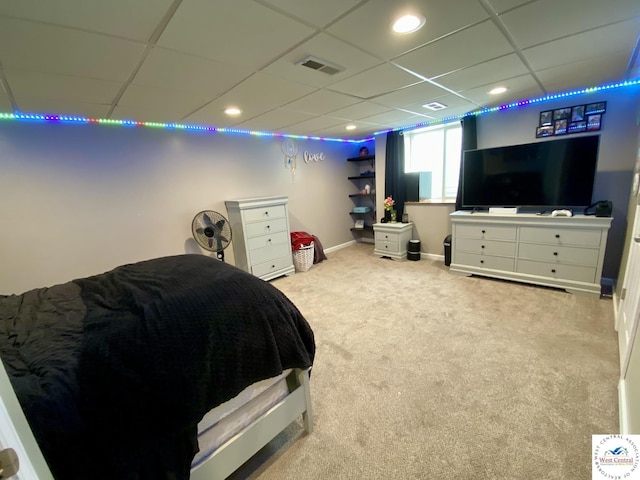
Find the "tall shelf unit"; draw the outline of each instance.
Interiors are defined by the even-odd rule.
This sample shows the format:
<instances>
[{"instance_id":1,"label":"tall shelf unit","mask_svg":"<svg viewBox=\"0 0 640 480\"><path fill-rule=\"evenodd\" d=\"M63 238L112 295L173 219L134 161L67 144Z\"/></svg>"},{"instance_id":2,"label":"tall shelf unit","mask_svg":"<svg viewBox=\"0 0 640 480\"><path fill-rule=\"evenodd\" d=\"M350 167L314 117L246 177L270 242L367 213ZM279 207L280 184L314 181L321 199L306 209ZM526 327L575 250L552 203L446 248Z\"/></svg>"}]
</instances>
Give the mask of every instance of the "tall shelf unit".
<instances>
[{"instance_id":1,"label":"tall shelf unit","mask_svg":"<svg viewBox=\"0 0 640 480\"><path fill-rule=\"evenodd\" d=\"M358 190L348 196L353 202L353 208L350 213L354 222L354 227L350 228L355 235L371 234L368 236L373 236L373 225L376 220L375 168L375 155L368 155L348 158L346 162L352 162L357 165L357 175L348 176L348 178ZM363 228L355 228L356 220L360 220L364 222ZM367 183L370 188L369 193L364 193Z\"/></svg>"}]
</instances>

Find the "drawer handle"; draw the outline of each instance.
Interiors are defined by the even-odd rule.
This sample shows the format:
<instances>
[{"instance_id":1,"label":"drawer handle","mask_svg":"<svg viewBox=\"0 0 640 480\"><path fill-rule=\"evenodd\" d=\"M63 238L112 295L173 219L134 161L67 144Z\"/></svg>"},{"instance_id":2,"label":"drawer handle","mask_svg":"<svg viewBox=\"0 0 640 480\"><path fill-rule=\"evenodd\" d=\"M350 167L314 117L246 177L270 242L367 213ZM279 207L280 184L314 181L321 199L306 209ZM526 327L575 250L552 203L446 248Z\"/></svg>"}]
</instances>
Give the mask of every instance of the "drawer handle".
<instances>
[{"instance_id":1,"label":"drawer handle","mask_svg":"<svg viewBox=\"0 0 640 480\"><path fill-rule=\"evenodd\" d=\"M483 264L484 262L484 260L480 260L480 263Z\"/></svg>"},{"instance_id":2,"label":"drawer handle","mask_svg":"<svg viewBox=\"0 0 640 480\"><path fill-rule=\"evenodd\" d=\"M487 232L484 230L482 230L481 233L484 234Z\"/></svg>"},{"instance_id":3,"label":"drawer handle","mask_svg":"<svg viewBox=\"0 0 640 480\"><path fill-rule=\"evenodd\" d=\"M270 238L267 240L270 244L272 241L272 239Z\"/></svg>"},{"instance_id":4,"label":"drawer handle","mask_svg":"<svg viewBox=\"0 0 640 480\"><path fill-rule=\"evenodd\" d=\"M555 238L560 238L560 236L561 235L557 234L556 233Z\"/></svg>"},{"instance_id":5,"label":"drawer handle","mask_svg":"<svg viewBox=\"0 0 640 480\"><path fill-rule=\"evenodd\" d=\"M270 229L270 225L267 225L266 228L268 231Z\"/></svg>"},{"instance_id":6,"label":"drawer handle","mask_svg":"<svg viewBox=\"0 0 640 480\"><path fill-rule=\"evenodd\" d=\"M556 273L556 270L554 269L551 270L552 273Z\"/></svg>"},{"instance_id":7,"label":"drawer handle","mask_svg":"<svg viewBox=\"0 0 640 480\"><path fill-rule=\"evenodd\" d=\"M558 252L553 252L553 255L556 256L558 255Z\"/></svg>"},{"instance_id":8,"label":"drawer handle","mask_svg":"<svg viewBox=\"0 0 640 480\"><path fill-rule=\"evenodd\" d=\"M483 245L480 247L483 249L486 247Z\"/></svg>"},{"instance_id":9,"label":"drawer handle","mask_svg":"<svg viewBox=\"0 0 640 480\"><path fill-rule=\"evenodd\" d=\"M265 211L265 216L269 217L267 216L269 216L269 211Z\"/></svg>"}]
</instances>

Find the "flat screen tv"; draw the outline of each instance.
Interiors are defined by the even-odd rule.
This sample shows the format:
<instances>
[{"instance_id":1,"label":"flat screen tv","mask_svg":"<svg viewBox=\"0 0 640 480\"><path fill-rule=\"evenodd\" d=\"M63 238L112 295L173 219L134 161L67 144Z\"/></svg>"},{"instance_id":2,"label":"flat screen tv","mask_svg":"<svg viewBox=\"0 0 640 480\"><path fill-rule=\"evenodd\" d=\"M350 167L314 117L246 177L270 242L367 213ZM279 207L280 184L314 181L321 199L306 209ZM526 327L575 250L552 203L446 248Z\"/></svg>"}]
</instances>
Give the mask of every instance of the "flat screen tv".
<instances>
[{"instance_id":1,"label":"flat screen tv","mask_svg":"<svg viewBox=\"0 0 640 480\"><path fill-rule=\"evenodd\" d=\"M598 157L599 135L589 135L518 145L464 151L462 163L462 209L480 209L492 207L518 207L522 210L544 210L564 208L583 208L591 204Z\"/></svg>"}]
</instances>

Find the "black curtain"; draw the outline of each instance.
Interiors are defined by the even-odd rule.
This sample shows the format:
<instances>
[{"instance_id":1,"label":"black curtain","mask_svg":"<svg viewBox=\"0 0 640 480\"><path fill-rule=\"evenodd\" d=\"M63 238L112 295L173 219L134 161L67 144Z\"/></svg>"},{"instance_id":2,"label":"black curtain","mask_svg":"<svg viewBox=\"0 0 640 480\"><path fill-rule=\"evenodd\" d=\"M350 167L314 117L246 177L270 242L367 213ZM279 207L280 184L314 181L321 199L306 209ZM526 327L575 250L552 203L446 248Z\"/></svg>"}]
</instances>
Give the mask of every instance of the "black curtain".
<instances>
[{"instance_id":1,"label":"black curtain","mask_svg":"<svg viewBox=\"0 0 640 480\"><path fill-rule=\"evenodd\" d=\"M461 120L462 132L462 151L467 150L476 149L477 145L476 115L471 115L466 117ZM455 208L457 210L462 210L462 169L460 167L460 172L458 186ZM462 152L461 153L461 167L462 167Z\"/></svg>"},{"instance_id":2,"label":"black curtain","mask_svg":"<svg viewBox=\"0 0 640 480\"><path fill-rule=\"evenodd\" d=\"M397 220L401 221L404 210L404 204L406 200L406 185L404 175L405 168L404 145L404 139L401 132L396 131L387 133L386 146L385 183L385 198L391 195L395 202L395 209L397 213Z\"/></svg>"}]
</instances>

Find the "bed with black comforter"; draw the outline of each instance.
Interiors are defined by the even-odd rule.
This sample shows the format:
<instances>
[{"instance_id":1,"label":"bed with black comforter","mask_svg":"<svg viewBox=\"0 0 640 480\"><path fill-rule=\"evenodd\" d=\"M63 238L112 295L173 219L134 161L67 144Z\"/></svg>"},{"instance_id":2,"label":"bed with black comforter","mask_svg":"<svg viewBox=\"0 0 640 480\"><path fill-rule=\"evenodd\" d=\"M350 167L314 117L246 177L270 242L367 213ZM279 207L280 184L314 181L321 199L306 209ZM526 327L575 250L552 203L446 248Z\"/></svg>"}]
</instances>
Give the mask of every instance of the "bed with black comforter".
<instances>
[{"instance_id":1,"label":"bed with black comforter","mask_svg":"<svg viewBox=\"0 0 640 480\"><path fill-rule=\"evenodd\" d=\"M0 296L0 355L28 421L56 480L95 479L188 479L191 461L197 450L197 423L208 410L230 399L254 382L280 374L284 369L311 367L316 349L312 329L296 307L276 287L232 266L202 255L176 255L122 266L106 273L16 295Z\"/></svg>"}]
</instances>

